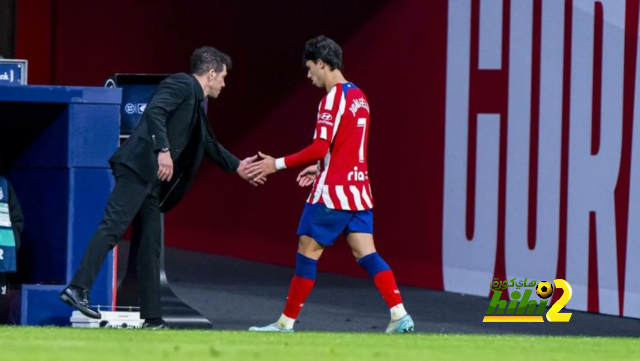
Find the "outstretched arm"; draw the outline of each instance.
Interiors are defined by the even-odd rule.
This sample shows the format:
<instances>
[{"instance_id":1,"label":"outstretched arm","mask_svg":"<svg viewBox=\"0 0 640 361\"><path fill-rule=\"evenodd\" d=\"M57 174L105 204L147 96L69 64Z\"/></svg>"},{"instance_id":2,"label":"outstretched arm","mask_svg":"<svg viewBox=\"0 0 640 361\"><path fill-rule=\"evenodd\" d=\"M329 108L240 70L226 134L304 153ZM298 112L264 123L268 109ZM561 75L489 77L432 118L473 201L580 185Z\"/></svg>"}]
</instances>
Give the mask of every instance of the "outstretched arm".
<instances>
[{"instance_id":1,"label":"outstretched arm","mask_svg":"<svg viewBox=\"0 0 640 361\"><path fill-rule=\"evenodd\" d=\"M236 157L224 148L214 137L207 135L205 141L205 152L206 156L222 169L227 172L233 172L237 171L240 165L241 161Z\"/></svg>"},{"instance_id":2,"label":"outstretched arm","mask_svg":"<svg viewBox=\"0 0 640 361\"><path fill-rule=\"evenodd\" d=\"M316 122L316 126L313 143L299 152L288 156L276 159L268 155L259 153L262 160L254 163L248 167L248 173L249 177L265 177L279 170L305 165L317 162L325 157L330 148L334 135L337 130L339 120L344 112L345 102L341 86L335 86L323 99L320 104Z\"/></svg>"},{"instance_id":3,"label":"outstretched arm","mask_svg":"<svg viewBox=\"0 0 640 361\"><path fill-rule=\"evenodd\" d=\"M324 158L328 151L330 146L329 141L317 137L311 145L299 152L288 156L276 159L260 152L259 154L262 160L254 163L249 166L247 170L249 177L253 178L258 177L265 177L279 170L315 163Z\"/></svg>"}]
</instances>

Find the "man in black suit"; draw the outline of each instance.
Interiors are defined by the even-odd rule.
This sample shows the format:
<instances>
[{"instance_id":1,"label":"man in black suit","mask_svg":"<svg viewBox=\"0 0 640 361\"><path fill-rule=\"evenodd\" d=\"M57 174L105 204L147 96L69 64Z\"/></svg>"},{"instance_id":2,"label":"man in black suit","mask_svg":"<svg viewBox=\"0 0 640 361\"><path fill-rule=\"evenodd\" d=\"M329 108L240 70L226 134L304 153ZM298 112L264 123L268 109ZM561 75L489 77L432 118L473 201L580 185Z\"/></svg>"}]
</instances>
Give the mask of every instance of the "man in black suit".
<instances>
[{"instance_id":1,"label":"man in black suit","mask_svg":"<svg viewBox=\"0 0 640 361\"><path fill-rule=\"evenodd\" d=\"M117 243L132 222L132 242L138 242L137 263L137 273L140 289L140 306L141 318L146 319L142 327L153 328L168 328L162 317L160 298L160 281L161 223L160 212L166 212L178 203L189 188L197 173L203 155L207 156L226 172L235 172L253 185L262 184L265 179L250 180L245 171L247 165L256 160L255 156L241 161L226 150L216 139L207 120L203 105L205 97L217 98L225 84L225 77L232 64L229 56L211 47L203 47L196 50L191 57L191 75L183 73L172 75L163 81L147 106L137 128L109 160L117 181L107 203L104 217L90 242L79 267L69 286L62 291L60 298L90 318L101 318L100 313L90 308L88 294L107 254Z\"/></svg>"}]
</instances>

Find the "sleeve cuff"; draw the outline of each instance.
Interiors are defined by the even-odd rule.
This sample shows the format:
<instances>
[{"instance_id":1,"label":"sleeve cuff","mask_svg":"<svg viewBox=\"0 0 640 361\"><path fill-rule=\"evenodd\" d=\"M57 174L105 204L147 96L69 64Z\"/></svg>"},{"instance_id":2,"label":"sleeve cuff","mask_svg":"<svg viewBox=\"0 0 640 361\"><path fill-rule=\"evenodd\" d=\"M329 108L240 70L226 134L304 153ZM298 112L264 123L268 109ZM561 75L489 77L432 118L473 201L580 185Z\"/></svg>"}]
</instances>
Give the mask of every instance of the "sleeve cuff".
<instances>
[{"instance_id":1,"label":"sleeve cuff","mask_svg":"<svg viewBox=\"0 0 640 361\"><path fill-rule=\"evenodd\" d=\"M281 158L276 159L275 164L277 170L281 170L286 169L285 158L283 157Z\"/></svg>"},{"instance_id":2,"label":"sleeve cuff","mask_svg":"<svg viewBox=\"0 0 640 361\"><path fill-rule=\"evenodd\" d=\"M237 172L239 168L241 162L238 158L234 157L234 158L231 165L233 170Z\"/></svg>"}]
</instances>

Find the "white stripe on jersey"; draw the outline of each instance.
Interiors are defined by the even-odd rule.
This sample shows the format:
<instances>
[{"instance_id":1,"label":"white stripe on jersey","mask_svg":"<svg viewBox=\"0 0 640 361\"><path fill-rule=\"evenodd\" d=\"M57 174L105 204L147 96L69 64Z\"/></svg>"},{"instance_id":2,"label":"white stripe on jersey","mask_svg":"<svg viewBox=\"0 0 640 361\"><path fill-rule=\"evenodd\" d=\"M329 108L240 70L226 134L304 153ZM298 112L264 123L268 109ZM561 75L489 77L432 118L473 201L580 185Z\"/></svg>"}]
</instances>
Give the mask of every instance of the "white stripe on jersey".
<instances>
[{"instance_id":1,"label":"white stripe on jersey","mask_svg":"<svg viewBox=\"0 0 640 361\"><path fill-rule=\"evenodd\" d=\"M325 105L325 110L332 110L335 97L336 93L337 85L331 89L326 98Z\"/></svg>"},{"instance_id":2,"label":"white stripe on jersey","mask_svg":"<svg viewBox=\"0 0 640 361\"><path fill-rule=\"evenodd\" d=\"M316 181L318 182L314 194L310 195L310 199L312 199L312 203L314 204L318 202L323 194L323 189L325 185L326 177L329 170L330 161L331 157L331 150L329 149L326 154L324 159L324 163L325 167L320 176ZM337 87L335 85L331 90L327 96L325 100L325 109L330 110L332 109ZM335 122L332 141L340 121L341 113L338 113L336 117L336 122ZM326 127L321 127L321 138L327 140L327 131ZM317 132L314 131L314 141L317 137ZM340 103L344 102L344 98L343 96ZM322 105L322 101L319 107L319 112ZM341 103L341 108L344 109L344 108Z\"/></svg>"},{"instance_id":3,"label":"white stripe on jersey","mask_svg":"<svg viewBox=\"0 0 640 361\"><path fill-rule=\"evenodd\" d=\"M341 123L341 118L344 113L346 105L346 97L344 93L343 93L341 98L340 101L339 109L337 113L332 136L331 142L332 144L339 129L340 121Z\"/></svg>"},{"instance_id":4,"label":"white stripe on jersey","mask_svg":"<svg viewBox=\"0 0 640 361\"><path fill-rule=\"evenodd\" d=\"M329 193L329 186L325 185L322 190L322 198L326 206L331 209L334 209L334 205Z\"/></svg>"},{"instance_id":5,"label":"white stripe on jersey","mask_svg":"<svg viewBox=\"0 0 640 361\"><path fill-rule=\"evenodd\" d=\"M362 204L360 193L356 186L352 185L349 188L351 192L353 195L354 202L358 211L360 211L364 210L364 208Z\"/></svg>"},{"instance_id":6,"label":"white stripe on jersey","mask_svg":"<svg viewBox=\"0 0 640 361\"><path fill-rule=\"evenodd\" d=\"M321 133L320 138L325 140L329 140L327 138L327 128L325 127L321 127Z\"/></svg>"},{"instance_id":7,"label":"white stripe on jersey","mask_svg":"<svg viewBox=\"0 0 640 361\"><path fill-rule=\"evenodd\" d=\"M318 115L320 114L321 106L322 106L322 102L320 102L320 104L318 106ZM314 128L313 140L314 138L314 141L317 137L317 133Z\"/></svg>"},{"instance_id":8,"label":"white stripe on jersey","mask_svg":"<svg viewBox=\"0 0 640 361\"><path fill-rule=\"evenodd\" d=\"M362 192L362 196L366 204L367 204L368 208L372 208L373 206L373 205L369 196L368 197L366 186L363 186Z\"/></svg>"},{"instance_id":9,"label":"white stripe on jersey","mask_svg":"<svg viewBox=\"0 0 640 361\"><path fill-rule=\"evenodd\" d=\"M336 192L338 197L340 201L342 211L343 210L351 210L349 205L347 196L344 192L344 188L342 185L338 185L337 187L336 185Z\"/></svg>"},{"instance_id":10,"label":"white stripe on jersey","mask_svg":"<svg viewBox=\"0 0 640 361\"><path fill-rule=\"evenodd\" d=\"M331 156L331 151L329 150L325 156L324 162L325 166L325 168L322 172L319 180L318 181L318 185L315 191L314 197L313 198L313 202L314 204L318 202L322 193L322 190L325 184L327 174L329 169Z\"/></svg>"}]
</instances>

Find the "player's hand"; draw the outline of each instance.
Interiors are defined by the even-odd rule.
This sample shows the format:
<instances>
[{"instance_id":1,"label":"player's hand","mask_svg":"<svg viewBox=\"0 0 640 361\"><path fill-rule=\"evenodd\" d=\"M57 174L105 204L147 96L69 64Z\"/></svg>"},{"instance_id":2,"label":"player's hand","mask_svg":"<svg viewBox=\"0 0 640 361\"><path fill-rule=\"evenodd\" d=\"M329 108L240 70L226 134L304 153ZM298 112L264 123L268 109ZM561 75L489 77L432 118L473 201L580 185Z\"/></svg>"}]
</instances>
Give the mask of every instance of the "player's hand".
<instances>
[{"instance_id":1,"label":"player's hand","mask_svg":"<svg viewBox=\"0 0 640 361\"><path fill-rule=\"evenodd\" d=\"M306 187L313 184L314 183L317 176L318 171L318 167L317 165L313 165L306 168L298 174L297 181L300 187Z\"/></svg>"},{"instance_id":2,"label":"player's hand","mask_svg":"<svg viewBox=\"0 0 640 361\"><path fill-rule=\"evenodd\" d=\"M157 174L158 178L162 181L170 181L172 177L173 173L173 163L170 152L158 152L158 165L159 165Z\"/></svg>"},{"instance_id":3,"label":"player's hand","mask_svg":"<svg viewBox=\"0 0 640 361\"><path fill-rule=\"evenodd\" d=\"M254 186L263 185L266 181L266 176L262 177L258 177L254 179L250 177L247 173L247 166L253 163L257 159L257 155L252 157L249 157L241 161L237 171L240 177L244 179Z\"/></svg>"},{"instance_id":4,"label":"player's hand","mask_svg":"<svg viewBox=\"0 0 640 361\"><path fill-rule=\"evenodd\" d=\"M259 152L259 156L263 159L260 161L254 162L247 167L247 172L250 178L255 180L269 175L274 173L278 170L275 165L275 159L272 157Z\"/></svg>"}]
</instances>

